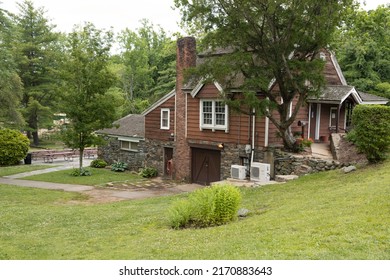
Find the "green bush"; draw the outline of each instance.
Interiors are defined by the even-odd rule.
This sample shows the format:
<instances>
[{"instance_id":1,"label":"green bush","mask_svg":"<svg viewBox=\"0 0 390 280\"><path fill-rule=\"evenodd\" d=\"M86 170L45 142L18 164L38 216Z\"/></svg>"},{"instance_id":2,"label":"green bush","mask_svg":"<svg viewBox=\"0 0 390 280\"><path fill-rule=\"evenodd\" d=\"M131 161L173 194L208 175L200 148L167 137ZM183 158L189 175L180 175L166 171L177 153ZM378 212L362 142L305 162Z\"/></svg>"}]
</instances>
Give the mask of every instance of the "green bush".
<instances>
[{"instance_id":1,"label":"green bush","mask_svg":"<svg viewBox=\"0 0 390 280\"><path fill-rule=\"evenodd\" d=\"M141 169L141 170L139 174L141 176L145 178L152 178L157 176L158 174L158 172L156 168L152 167L148 167Z\"/></svg>"},{"instance_id":2,"label":"green bush","mask_svg":"<svg viewBox=\"0 0 390 280\"><path fill-rule=\"evenodd\" d=\"M385 160L390 147L390 107L377 105L359 105L354 109L352 117L352 123L354 127L354 134L355 142L360 152L365 154L369 162L373 163Z\"/></svg>"},{"instance_id":3,"label":"green bush","mask_svg":"<svg viewBox=\"0 0 390 280\"><path fill-rule=\"evenodd\" d=\"M115 172L123 172L127 169L128 165L127 163L121 162L117 161L119 162L114 162L111 166L111 170Z\"/></svg>"},{"instance_id":4,"label":"green bush","mask_svg":"<svg viewBox=\"0 0 390 280\"><path fill-rule=\"evenodd\" d=\"M108 165L107 164L104 160L100 159L96 159L92 161L90 165L91 167L96 168L104 168Z\"/></svg>"},{"instance_id":5,"label":"green bush","mask_svg":"<svg viewBox=\"0 0 390 280\"><path fill-rule=\"evenodd\" d=\"M172 228L183 228L192 226L195 227L205 227L223 225L233 220L237 217L237 213L241 200L241 194L238 188L231 185L216 185L218 186L209 187L197 190L189 195L188 200L178 201L174 204L172 206L169 211L169 220Z\"/></svg>"},{"instance_id":6,"label":"green bush","mask_svg":"<svg viewBox=\"0 0 390 280\"><path fill-rule=\"evenodd\" d=\"M80 168L74 168L71 173L70 175L75 177L82 176L90 176L93 174L88 170L83 168L79 169Z\"/></svg>"},{"instance_id":7,"label":"green bush","mask_svg":"<svg viewBox=\"0 0 390 280\"><path fill-rule=\"evenodd\" d=\"M9 165L14 165L18 164L21 160L25 158L28 152L30 143L28 138L24 135L18 131L9 129L0 129L0 166Z\"/></svg>"}]
</instances>

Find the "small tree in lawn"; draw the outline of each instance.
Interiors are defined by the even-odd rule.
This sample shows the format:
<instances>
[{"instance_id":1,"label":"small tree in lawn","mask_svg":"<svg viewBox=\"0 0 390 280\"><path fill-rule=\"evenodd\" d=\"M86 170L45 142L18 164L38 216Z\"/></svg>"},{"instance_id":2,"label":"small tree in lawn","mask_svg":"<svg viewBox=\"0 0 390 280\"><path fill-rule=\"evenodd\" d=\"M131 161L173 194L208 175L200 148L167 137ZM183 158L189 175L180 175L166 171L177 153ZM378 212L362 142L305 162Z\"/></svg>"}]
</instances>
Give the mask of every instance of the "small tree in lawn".
<instances>
[{"instance_id":1,"label":"small tree in lawn","mask_svg":"<svg viewBox=\"0 0 390 280\"><path fill-rule=\"evenodd\" d=\"M119 105L118 97L108 91L114 82L114 76L108 69L109 54L112 38L112 33L96 29L93 25L88 23L83 27L76 28L68 35L67 46L67 56L63 65L64 93L62 104L63 111L67 116L70 121L63 134L65 144L72 148L76 148L80 150L80 173L81 173L84 149L89 146L99 143L99 138L94 133L94 131L112 126L113 121L117 118L116 109Z\"/></svg>"}]
</instances>

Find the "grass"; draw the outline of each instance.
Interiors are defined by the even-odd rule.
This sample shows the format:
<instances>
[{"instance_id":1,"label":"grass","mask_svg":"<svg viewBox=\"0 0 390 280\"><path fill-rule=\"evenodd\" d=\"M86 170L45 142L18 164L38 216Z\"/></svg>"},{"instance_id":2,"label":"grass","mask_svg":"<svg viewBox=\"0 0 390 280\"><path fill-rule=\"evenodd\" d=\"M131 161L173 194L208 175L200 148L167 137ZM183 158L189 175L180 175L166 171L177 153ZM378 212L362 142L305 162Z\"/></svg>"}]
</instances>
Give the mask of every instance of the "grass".
<instances>
[{"instance_id":1,"label":"grass","mask_svg":"<svg viewBox=\"0 0 390 280\"><path fill-rule=\"evenodd\" d=\"M390 166L389 161L384 164L370 167L348 174L334 171L306 176L285 184L264 186L260 188L242 189L243 199L242 206L252 211L249 217L224 226L202 229L173 230L169 228L166 214L173 201L181 198L185 195L102 204L88 205L78 203L87 198L81 194L6 186L0 186L0 238L1 242L0 259L192 259L343 259L390 260Z\"/></svg>"},{"instance_id":2,"label":"grass","mask_svg":"<svg viewBox=\"0 0 390 280\"><path fill-rule=\"evenodd\" d=\"M12 175L20 173L32 171L45 169L53 167L55 167L56 166L38 165L18 165L14 166L0 167L0 177Z\"/></svg>"},{"instance_id":3,"label":"grass","mask_svg":"<svg viewBox=\"0 0 390 280\"><path fill-rule=\"evenodd\" d=\"M114 172L109 169L93 168L86 168L92 172L92 176L82 176L76 177L71 175L72 170L65 170L48 173L26 177L21 179L29 180L51 182L55 183L76 184L84 185L101 186L109 182L135 181L144 180L138 175L128 171L124 172Z\"/></svg>"}]
</instances>

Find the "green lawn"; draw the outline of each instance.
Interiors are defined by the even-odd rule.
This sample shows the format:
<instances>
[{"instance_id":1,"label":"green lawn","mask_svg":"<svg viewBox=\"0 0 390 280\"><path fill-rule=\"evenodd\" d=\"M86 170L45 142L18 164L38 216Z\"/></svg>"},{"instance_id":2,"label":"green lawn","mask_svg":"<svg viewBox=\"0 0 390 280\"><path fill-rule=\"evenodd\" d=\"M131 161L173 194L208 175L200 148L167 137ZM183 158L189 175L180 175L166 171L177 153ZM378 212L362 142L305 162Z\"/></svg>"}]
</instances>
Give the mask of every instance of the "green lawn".
<instances>
[{"instance_id":1,"label":"green lawn","mask_svg":"<svg viewBox=\"0 0 390 280\"><path fill-rule=\"evenodd\" d=\"M242 206L252 211L249 217L224 226L204 229L173 230L168 227L166 211L174 201L184 195L113 203L90 205L78 203L86 198L81 194L6 186L0 186L0 238L1 242L0 259L264 259L390 259L390 161L382 165L374 166L348 174L342 174L339 170L302 177L298 180L285 184L267 186L259 188L242 189L243 197Z\"/></svg>"},{"instance_id":2,"label":"green lawn","mask_svg":"<svg viewBox=\"0 0 390 280\"><path fill-rule=\"evenodd\" d=\"M76 184L85 185L100 186L110 182L135 181L140 181L145 180L138 175L128 171L124 172L114 172L109 169L93 168L86 168L92 172L92 176L72 176L71 174L72 170L65 170L48 173L26 177L24 177L21 179L30 180L41 181L57 183Z\"/></svg>"},{"instance_id":3,"label":"green lawn","mask_svg":"<svg viewBox=\"0 0 390 280\"><path fill-rule=\"evenodd\" d=\"M56 166L40 165L18 165L14 166L0 167L0 177L17 174L19 173L28 172L32 171L45 169L53 167L55 167Z\"/></svg>"}]
</instances>

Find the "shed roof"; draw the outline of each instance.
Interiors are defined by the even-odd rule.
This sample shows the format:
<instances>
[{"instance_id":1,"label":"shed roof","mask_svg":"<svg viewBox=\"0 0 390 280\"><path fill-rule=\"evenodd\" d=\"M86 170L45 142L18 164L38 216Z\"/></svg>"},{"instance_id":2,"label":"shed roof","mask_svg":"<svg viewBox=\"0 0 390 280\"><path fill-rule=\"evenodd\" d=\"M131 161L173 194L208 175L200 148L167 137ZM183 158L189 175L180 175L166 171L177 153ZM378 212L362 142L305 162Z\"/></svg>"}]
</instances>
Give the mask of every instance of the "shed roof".
<instances>
[{"instance_id":1,"label":"shed roof","mask_svg":"<svg viewBox=\"0 0 390 280\"><path fill-rule=\"evenodd\" d=\"M358 92L358 93L363 101L363 104L385 104L389 102L390 100L384 97L379 96L363 92L359 91Z\"/></svg>"},{"instance_id":2,"label":"shed roof","mask_svg":"<svg viewBox=\"0 0 390 280\"><path fill-rule=\"evenodd\" d=\"M145 118L144 115L130 114L114 122L113 124L118 127L109 128L97 131L96 133L99 134L104 134L116 136L132 137L139 138L144 138L145 134L145 130L144 123Z\"/></svg>"}]
</instances>

